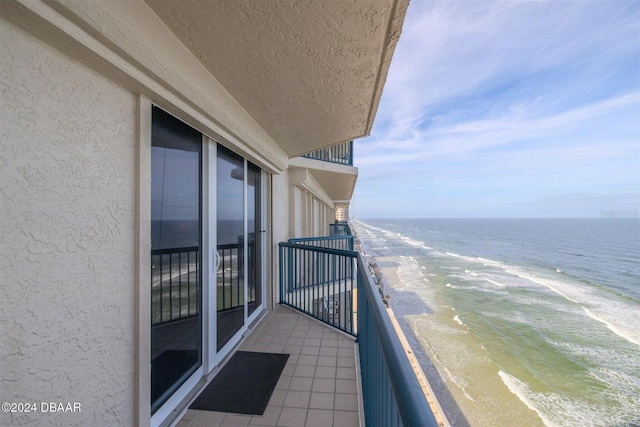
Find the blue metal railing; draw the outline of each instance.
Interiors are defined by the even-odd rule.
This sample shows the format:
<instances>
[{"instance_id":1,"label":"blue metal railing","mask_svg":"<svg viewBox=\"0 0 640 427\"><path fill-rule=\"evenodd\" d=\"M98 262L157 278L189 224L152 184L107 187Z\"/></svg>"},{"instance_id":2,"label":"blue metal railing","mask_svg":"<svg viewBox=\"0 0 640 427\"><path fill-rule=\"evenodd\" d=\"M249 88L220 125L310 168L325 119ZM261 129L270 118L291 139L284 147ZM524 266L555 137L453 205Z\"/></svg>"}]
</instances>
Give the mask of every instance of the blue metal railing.
<instances>
[{"instance_id":1,"label":"blue metal railing","mask_svg":"<svg viewBox=\"0 0 640 427\"><path fill-rule=\"evenodd\" d=\"M324 161L348 165L353 166L353 141L348 141L336 145L318 150L302 155L301 157L309 158Z\"/></svg>"},{"instance_id":2,"label":"blue metal railing","mask_svg":"<svg viewBox=\"0 0 640 427\"><path fill-rule=\"evenodd\" d=\"M198 293L200 284L199 263L199 246L185 247L155 249L151 251L151 272L152 288L151 309L152 325L158 325L199 315L199 298ZM218 311L233 309L240 307L244 304L244 278L243 274L244 258L244 243L241 238L237 244L226 244L217 246L217 250L220 257L220 264L217 274L217 297ZM248 271L250 278L255 274L254 263L250 262ZM250 257L253 252L254 240L248 242Z\"/></svg>"},{"instance_id":3,"label":"blue metal railing","mask_svg":"<svg viewBox=\"0 0 640 427\"><path fill-rule=\"evenodd\" d=\"M280 303L288 305L357 337L360 358L365 420L367 426L398 426L437 427L438 425L388 314L362 256L358 252L310 245L305 243L280 243ZM338 303L325 307L324 302L333 297ZM326 308L335 309L330 316ZM328 242L323 237L316 242ZM334 271L331 266L338 266Z\"/></svg>"},{"instance_id":4,"label":"blue metal railing","mask_svg":"<svg viewBox=\"0 0 640 427\"><path fill-rule=\"evenodd\" d=\"M437 422L415 373L409 362L399 338L393 326L371 276L361 255L358 255L357 265L358 287L357 312L357 329L365 418L365 424L369 427L374 426L414 426L437 427Z\"/></svg>"},{"instance_id":5,"label":"blue metal railing","mask_svg":"<svg viewBox=\"0 0 640 427\"><path fill-rule=\"evenodd\" d=\"M355 290L357 286L357 280L354 274L356 252L296 243L279 243L280 257L280 303L290 306L351 335L355 335L354 308Z\"/></svg>"},{"instance_id":6,"label":"blue metal railing","mask_svg":"<svg viewBox=\"0 0 640 427\"><path fill-rule=\"evenodd\" d=\"M331 236L289 239L288 243L294 243L312 246L315 246L328 248L353 251L354 245L354 238L350 235L331 235Z\"/></svg>"},{"instance_id":7,"label":"blue metal railing","mask_svg":"<svg viewBox=\"0 0 640 427\"><path fill-rule=\"evenodd\" d=\"M329 224L330 230L330 236L351 236L352 234L349 225L345 222L335 222L337 223L333 223Z\"/></svg>"},{"instance_id":8,"label":"blue metal railing","mask_svg":"<svg viewBox=\"0 0 640 427\"><path fill-rule=\"evenodd\" d=\"M198 315L199 311L199 305L198 292L200 284L199 265L199 246L186 247L159 249L151 250L151 279L152 283L151 294L151 324L155 325Z\"/></svg>"}]
</instances>

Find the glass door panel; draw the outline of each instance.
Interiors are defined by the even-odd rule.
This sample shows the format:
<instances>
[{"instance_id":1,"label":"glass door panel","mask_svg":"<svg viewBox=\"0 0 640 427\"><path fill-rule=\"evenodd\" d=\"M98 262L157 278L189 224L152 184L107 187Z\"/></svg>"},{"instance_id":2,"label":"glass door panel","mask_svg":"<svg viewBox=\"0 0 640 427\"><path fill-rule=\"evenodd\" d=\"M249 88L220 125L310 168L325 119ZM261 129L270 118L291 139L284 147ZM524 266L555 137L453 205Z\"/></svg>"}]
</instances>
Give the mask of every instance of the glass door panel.
<instances>
[{"instance_id":1,"label":"glass door panel","mask_svg":"<svg viewBox=\"0 0 640 427\"><path fill-rule=\"evenodd\" d=\"M261 201L262 196L261 191L261 169L254 165L248 162L247 171L247 202L248 256L247 301L248 315L250 316L262 302L262 214Z\"/></svg>"},{"instance_id":2,"label":"glass door panel","mask_svg":"<svg viewBox=\"0 0 640 427\"><path fill-rule=\"evenodd\" d=\"M152 241L151 262L151 407L153 413L191 376L202 363L201 262L201 174L202 154L201 133L154 106L152 116L151 184L151 237Z\"/></svg>"},{"instance_id":3,"label":"glass door panel","mask_svg":"<svg viewBox=\"0 0 640 427\"><path fill-rule=\"evenodd\" d=\"M217 258L218 267L216 272L217 318L217 350L221 349L244 325L245 314L244 309L245 304L244 243L245 230L244 219L244 162L243 158L228 150L218 145L216 172L217 202Z\"/></svg>"}]
</instances>

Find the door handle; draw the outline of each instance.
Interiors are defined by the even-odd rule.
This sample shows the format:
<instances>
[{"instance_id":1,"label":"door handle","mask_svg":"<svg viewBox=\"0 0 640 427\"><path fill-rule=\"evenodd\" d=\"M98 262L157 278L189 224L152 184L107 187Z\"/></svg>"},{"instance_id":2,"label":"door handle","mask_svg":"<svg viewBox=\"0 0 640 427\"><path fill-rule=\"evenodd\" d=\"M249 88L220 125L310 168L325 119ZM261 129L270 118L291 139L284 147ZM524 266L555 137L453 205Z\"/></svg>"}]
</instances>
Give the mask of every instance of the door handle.
<instances>
[{"instance_id":1,"label":"door handle","mask_svg":"<svg viewBox=\"0 0 640 427\"><path fill-rule=\"evenodd\" d=\"M214 254L215 264L215 270L213 270L217 273L218 270L221 262L221 258L219 252L216 250Z\"/></svg>"}]
</instances>

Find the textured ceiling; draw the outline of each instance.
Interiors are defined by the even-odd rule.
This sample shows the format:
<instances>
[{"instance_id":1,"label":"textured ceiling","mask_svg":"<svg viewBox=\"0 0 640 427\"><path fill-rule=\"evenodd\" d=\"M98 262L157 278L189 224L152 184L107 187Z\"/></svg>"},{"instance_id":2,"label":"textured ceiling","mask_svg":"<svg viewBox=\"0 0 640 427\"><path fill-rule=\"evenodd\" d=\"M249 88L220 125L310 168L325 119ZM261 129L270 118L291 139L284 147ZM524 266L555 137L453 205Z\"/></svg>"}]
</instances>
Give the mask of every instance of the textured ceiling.
<instances>
[{"instance_id":1,"label":"textured ceiling","mask_svg":"<svg viewBox=\"0 0 640 427\"><path fill-rule=\"evenodd\" d=\"M150 7L256 121L291 157L368 134L375 114L393 50L398 39L408 0L335 0L301 1L270 0L258 1L226 0L145 0Z\"/></svg>"}]
</instances>

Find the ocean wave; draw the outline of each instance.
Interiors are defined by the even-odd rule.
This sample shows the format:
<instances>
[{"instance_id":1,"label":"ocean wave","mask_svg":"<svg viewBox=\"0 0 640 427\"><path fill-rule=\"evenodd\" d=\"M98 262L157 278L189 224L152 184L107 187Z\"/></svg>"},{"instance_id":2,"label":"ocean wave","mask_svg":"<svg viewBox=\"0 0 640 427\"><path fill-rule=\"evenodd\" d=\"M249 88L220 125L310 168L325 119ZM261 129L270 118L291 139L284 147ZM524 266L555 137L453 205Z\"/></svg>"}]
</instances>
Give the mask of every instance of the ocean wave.
<instances>
[{"instance_id":1,"label":"ocean wave","mask_svg":"<svg viewBox=\"0 0 640 427\"><path fill-rule=\"evenodd\" d=\"M448 282L445 286L448 288L455 290L470 291L475 291L483 293L498 295L508 295L508 293L494 288L483 287L479 286L459 285L454 285ZM429 279L424 279L427 280Z\"/></svg>"},{"instance_id":2,"label":"ocean wave","mask_svg":"<svg viewBox=\"0 0 640 427\"><path fill-rule=\"evenodd\" d=\"M451 381L462 390L463 393L466 398L472 401L475 401L475 399L465 387L466 383L462 378L455 376L451 373L447 367L443 367L448 376Z\"/></svg>"},{"instance_id":3,"label":"ocean wave","mask_svg":"<svg viewBox=\"0 0 640 427\"><path fill-rule=\"evenodd\" d=\"M501 288L504 288L508 285L503 284L485 277L482 277L482 279Z\"/></svg>"},{"instance_id":4,"label":"ocean wave","mask_svg":"<svg viewBox=\"0 0 640 427\"><path fill-rule=\"evenodd\" d=\"M545 412L540 409L534 398L534 395L526 384L514 377L500 370L498 373L503 382L512 393L530 409L536 412L543 422L548 427L554 427L557 425L551 421Z\"/></svg>"},{"instance_id":5,"label":"ocean wave","mask_svg":"<svg viewBox=\"0 0 640 427\"><path fill-rule=\"evenodd\" d=\"M549 341L553 346L569 354L569 358L576 360L587 361L589 367L598 366L603 367L605 366L621 372L632 372L638 369L638 357L636 352L632 351L621 351L615 347L605 346L596 346L574 343L566 341ZM638 384L638 395L640 398L640 384ZM640 382L640 376L635 379Z\"/></svg>"},{"instance_id":6,"label":"ocean wave","mask_svg":"<svg viewBox=\"0 0 640 427\"><path fill-rule=\"evenodd\" d=\"M593 319L604 324L615 334L635 345L640 345L640 310L633 301L616 300L619 296L600 287L590 286L580 282L573 283L569 281L542 277L527 271L522 268L506 264L502 262L480 257L470 257L450 252L446 254L471 263L481 264L486 267L495 267L513 276L534 284L543 286L570 302L579 306ZM484 273L475 273L476 276L499 287L511 287L518 284L514 282L497 281L488 274ZM466 272L471 272L467 268Z\"/></svg>"},{"instance_id":7,"label":"ocean wave","mask_svg":"<svg viewBox=\"0 0 640 427\"><path fill-rule=\"evenodd\" d=\"M431 324L430 327L431 330L437 332L441 334L450 335L467 335L468 331L444 325L438 324Z\"/></svg>"},{"instance_id":8,"label":"ocean wave","mask_svg":"<svg viewBox=\"0 0 640 427\"><path fill-rule=\"evenodd\" d=\"M452 319L455 321L460 325L462 326L466 326L462 320L460 319L458 315L457 315Z\"/></svg>"},{"instance_id":9,"label":"ocean wave","mask_svg":"<svg viewBox=\"0 0 640 427\"><path fill-rule=\"evenodd\" d=\"M498 374L509 390L515 395L528 407L537 413L547 427L559 426L572 427L577 427L603 425L603 420L606 420L606 425L628 425L638 418L637 408L640 402L637 398L615 389L596 390L590 399L574 398L551 392L535 392L524 382L500 369ZM610 404L617 401L616 405Z\"/></svg>"},{"instance_id":10,"label":"ocean wave","mask_svg":"<svg viewBox=\"0 0 640 427\"><path fill-rule=\"evenodd\" d=\"M583 306L582 309L593 319L606 325L606 327L617 335L630 342L636 345L640 346L640 331L637 329L628 329L623 326L617 325L612 323L606 319L594 314L590 310Z\"/></svg>"},{"instance_id":11,"label":"ocean wave","mask_svg":"<svg viewBox=\"0 0 640 427\"><path fill-rule=\"evenodd\" d=\"M590 375L600 381L606 384L614 390L618 390L630 396L635 396L639 408L640 406L640 378L615 370L606 368L599 368L597 369L593 369L589 371Z\"/></svg>"}]
</instances>

